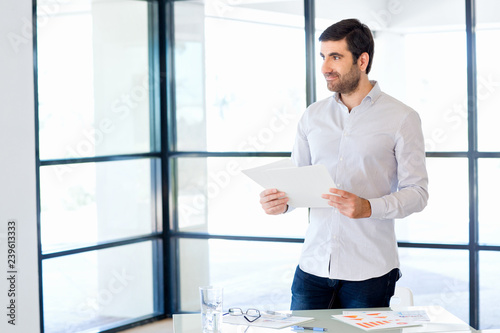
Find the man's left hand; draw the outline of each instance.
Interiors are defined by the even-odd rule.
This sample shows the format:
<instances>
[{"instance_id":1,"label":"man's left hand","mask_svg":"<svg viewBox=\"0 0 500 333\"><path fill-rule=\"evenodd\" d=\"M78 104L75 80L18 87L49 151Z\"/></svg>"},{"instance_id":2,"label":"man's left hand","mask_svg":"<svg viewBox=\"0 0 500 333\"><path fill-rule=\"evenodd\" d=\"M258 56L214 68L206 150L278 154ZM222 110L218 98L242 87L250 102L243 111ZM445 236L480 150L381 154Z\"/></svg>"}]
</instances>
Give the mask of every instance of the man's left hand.
<instances>
[{"instance_id":1,"label":"man's left hand","mask_svg":"<svg viewBox=\"0 0 500 333\"><path fill-rule=\"evenodd\" d=\"M371 206L369 201L356 195L352 193L334 188L330 188L329 192L333 194L322 194L322 198L327 199L329 205L337 209L342 214L350 218L366 218L371 216Z\"/></svg>"}]
</instances>

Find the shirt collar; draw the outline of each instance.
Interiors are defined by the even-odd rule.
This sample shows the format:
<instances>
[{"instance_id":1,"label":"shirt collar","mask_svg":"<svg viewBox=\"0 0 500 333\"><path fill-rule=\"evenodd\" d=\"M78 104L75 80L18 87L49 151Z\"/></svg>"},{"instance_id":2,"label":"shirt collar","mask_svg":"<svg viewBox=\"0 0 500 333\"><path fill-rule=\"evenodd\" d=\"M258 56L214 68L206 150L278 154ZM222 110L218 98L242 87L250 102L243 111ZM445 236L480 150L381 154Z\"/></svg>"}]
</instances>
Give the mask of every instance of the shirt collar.
<instances>
[{"instance_id":1,"label":"shirt collar","mask_svg":"<svg viewBox=\"0 0 500 333\"><path fill-rule=\"evenodd\" d=\"M373 104L380 96L382 92L380 87L377 81L373 80L370 80L370 83L374 86L363 100L368 100ZM333 96L336 102L342 104L343 104L340 98L340 94L336 91Z\"/></svg>"},{"instance_id":2,"label":"shirt collar","mask_svg":"<svg viewBox=\"0 0 500 333\"><path fill-rule=\"evenodd\" d=\"M372 104L379 98L382 92L380 87L377 81L371 80L370 83L374 86L363 100L370 100Z\"/></svg>"}]
</instances>

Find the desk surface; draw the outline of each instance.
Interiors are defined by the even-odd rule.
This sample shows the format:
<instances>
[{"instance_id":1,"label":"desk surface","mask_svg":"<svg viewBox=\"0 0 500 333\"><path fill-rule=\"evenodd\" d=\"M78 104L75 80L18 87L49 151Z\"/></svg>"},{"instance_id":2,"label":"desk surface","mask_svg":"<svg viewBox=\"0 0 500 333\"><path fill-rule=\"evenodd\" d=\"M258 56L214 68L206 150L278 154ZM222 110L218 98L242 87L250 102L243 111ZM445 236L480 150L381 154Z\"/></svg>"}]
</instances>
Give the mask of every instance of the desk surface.
<instances>
[{"instance_id":1,"label":"desk surface","mask_svg":"<svg viewBox=\"0 0 500 333\"><path fill-rule=\"evenodd\" d=\"M431 321L420 326L410 327L399 329L386 329L374 330L378 333L389 333L444 332L476 332L470 326L441 307L437 306L426 306L422 307L409 307L366 309L353 309L358 311L365 310L426 310ZM329 333L361 333L366 331L330 318L334 314L342 314L342 310L337 309L335 310L318 310L296 311L292 312L294 316L314 317L316 320L307 322L306 326L322 327L327 328ZM179 314L173 316L174 333L201 333L201 318L200 314ZM290 327L279 329L272 329L255 327L251 327L239 325L223 324L223 333L271 333L294 332Z\"/></svg>"}]
</instances>

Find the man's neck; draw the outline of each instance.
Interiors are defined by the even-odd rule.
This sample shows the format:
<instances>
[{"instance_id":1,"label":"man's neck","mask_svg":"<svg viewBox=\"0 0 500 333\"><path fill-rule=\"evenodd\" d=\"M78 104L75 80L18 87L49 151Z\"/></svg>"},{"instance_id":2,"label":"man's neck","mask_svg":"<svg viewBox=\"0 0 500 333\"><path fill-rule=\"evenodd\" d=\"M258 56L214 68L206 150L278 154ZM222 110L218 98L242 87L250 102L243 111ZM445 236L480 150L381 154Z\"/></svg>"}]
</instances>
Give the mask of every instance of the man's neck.
<instances>
[{"instance_id":1,"label":"man's neck","mask_svg":"<svg viewBox=\"0 0 500 333\"><path fill-rule=\"evenodd\" d=\"M344 104L348 108L349 112L355 107L361 104L362 100L366 97L373 87L369 80L367 75L362 75L359 83L357 89L352 92L348 94L340 94L340 98Z\"/></svg>"}]
</instances>

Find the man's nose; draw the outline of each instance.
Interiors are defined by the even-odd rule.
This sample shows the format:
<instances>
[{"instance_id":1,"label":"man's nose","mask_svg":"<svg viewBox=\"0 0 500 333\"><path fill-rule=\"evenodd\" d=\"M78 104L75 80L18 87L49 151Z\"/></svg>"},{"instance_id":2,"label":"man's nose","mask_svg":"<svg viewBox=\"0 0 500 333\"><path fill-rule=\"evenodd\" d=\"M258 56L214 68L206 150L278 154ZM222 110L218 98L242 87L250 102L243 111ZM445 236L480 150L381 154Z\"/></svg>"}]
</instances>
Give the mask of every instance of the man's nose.
<instances>
[{"instance_id":1,"label":"man's nose","mask_svg":"<svg viewBox=\"0 0 500 333\"><path fill-rule=\"evenodd\" d=\"M321 69L322 74L326 74L332 72L332 70L331 66L327 60L324 60L322 64Z\"/></svg>"}]
</instances>

